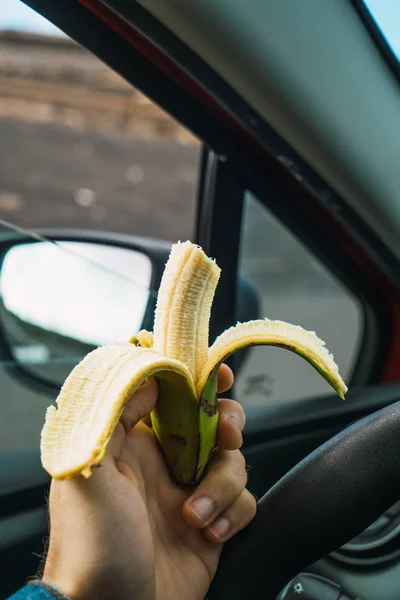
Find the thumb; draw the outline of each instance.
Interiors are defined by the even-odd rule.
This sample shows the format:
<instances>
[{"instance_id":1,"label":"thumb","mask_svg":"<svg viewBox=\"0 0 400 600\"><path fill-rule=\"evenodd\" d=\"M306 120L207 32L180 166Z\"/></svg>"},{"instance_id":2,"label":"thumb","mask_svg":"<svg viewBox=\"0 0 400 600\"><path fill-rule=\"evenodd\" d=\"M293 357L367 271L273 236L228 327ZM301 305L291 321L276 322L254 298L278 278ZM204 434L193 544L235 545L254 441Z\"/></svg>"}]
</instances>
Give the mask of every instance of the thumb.
<instances>
[{"instance_id":1,"label":"thumb","mask_svg":"<svg viewBox=\"0 0 400 600\"><path fill-rule=\"evenodd\" d=\"M107 453L114 458L119 458L126 437L137 423L145 417L148 416L155 406L158 398L158 388L156 380L151 376L139 387L126 403L120 418L118 426L115 429L108 446Z\"/></svg>"},{"instance_id":2,"label":"thumb","mask_svg":"<svg viewBox=\"0 0 400 600\"><path fill-rule=\"evenodd\" d=\"M101 463L102 468L93 470L92 476L87 479L80 477L59 481L52 479L50 495L50 516L53 523L61 524L67 521L63 516L69 506L74 507L76 514L77 524L81 515L85 513L86 507L93 513L93 506L104 508L114 501L113 490L115 486L115 465L121 454L127 436L132 429L140 420L151 412L157 402L158 392L157 384L155 378L150 378L142 384L128 400L123 410L122 414L107 446L106 453ZM81 510L75 510L78 505ZM71 521L72 517L68 514Z\"/></svg>"},{"instance_id":3,"label":"thumb","mask_svg":"<svg viewBox=\"0 0 400 600\"><path fill-rule=\"evenodd\" d=\"M131 430L140 420L149 415L154 408L156 404L158 396L158 389L156 381L153 377L150 377L137 389L127 402L122 413L120 420L127 436Z\"/></svg>"}]
</instances>

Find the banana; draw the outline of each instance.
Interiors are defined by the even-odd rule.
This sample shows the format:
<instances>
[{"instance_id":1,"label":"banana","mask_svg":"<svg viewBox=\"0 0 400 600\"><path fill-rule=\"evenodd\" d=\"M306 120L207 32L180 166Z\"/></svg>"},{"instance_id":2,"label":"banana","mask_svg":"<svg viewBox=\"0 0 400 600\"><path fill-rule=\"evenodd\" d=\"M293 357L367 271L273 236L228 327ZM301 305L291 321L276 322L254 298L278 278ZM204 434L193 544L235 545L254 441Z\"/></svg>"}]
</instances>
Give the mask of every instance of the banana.
<instances>
[{"instance_id":1,"label":"banana","mask_svg":"<svg viewBox=\"0 0 400 600\"><path fill-rule=\"evenodd\" d=\"M47 409L45 422L41 435L41 460L46 471L55 479L67 479L80 474L87 478L91 476L93 467L100 463L127 401L144 380L151 376L157 379L159 394L157 403L150 416L153 430L175 482L186 485L198 482L205 471L209 458L215 447L218 421L217 388L218 368L236 350L255 345L271 345L285 348L300 355L314 367L343 399L347 389L332 356L315 333L284 322L266 319L237 324L221 334L209 349L208 344L210 314L215 291L220 275L220 268L200 248L189 242L174 244L162 278L157 300L153 333L142 330L125 343L110 343L91 352L75 367L65 381L56 400L56 405Z\"/></svg>"}]
</instances>

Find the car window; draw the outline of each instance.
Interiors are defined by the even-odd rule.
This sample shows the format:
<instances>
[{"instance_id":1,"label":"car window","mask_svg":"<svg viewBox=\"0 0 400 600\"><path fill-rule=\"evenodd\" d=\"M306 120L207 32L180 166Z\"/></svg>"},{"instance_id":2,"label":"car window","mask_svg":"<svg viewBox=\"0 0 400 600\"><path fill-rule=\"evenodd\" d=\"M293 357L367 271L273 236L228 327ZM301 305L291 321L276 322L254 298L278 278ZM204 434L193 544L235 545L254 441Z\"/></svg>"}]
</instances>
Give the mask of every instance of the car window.
<instances>
[{"instance_id":1,"label":"car window","mask_svg":"<svg viewBox=\"0 0 400 600\"><path fill-rule=\"evenodd\" d=\"M89 228L144 235L173 241L192 237L194 229L197 185L201 145L193 135L89 52L75 43L18 0L6 0L7 8L0 21L0 218L28 228L58 227ZM33 19L32 31L6 29L19 24L18 17L25 25Z\"/></svg>"},{"instance_id":2,"label":"car window","mask_svg":"<svg viewBox=\"0 0 400 600\"><path fill-rule=\"evenodd\" d=\"M392 50L394 55L400 60L400 42L399 29L398 27L400 19L400 4L395 0L364 0L364 4L365 4Z\"/></svg>"},{"instance_id":3,"label":"car window","mask_svg":"<svg viewBox=\"0 0 400 600\"><path fill-rule=\"evenodd\" d=\"M356 299L304 246L289 230L284 227L256 197L248 193L245 198L239 267L240 274L252 282L260 301L260 317L286 321L313 331L326 342L327 347L333 354L343 377L348 382L357 353L362 325L361 309ZM253 405L277 402L330 393L329 385L303 359L283 349L271 347L257 347L251 349L244 364L236 379L238 396L243 404Z\"/></svg>"}]
</instances>

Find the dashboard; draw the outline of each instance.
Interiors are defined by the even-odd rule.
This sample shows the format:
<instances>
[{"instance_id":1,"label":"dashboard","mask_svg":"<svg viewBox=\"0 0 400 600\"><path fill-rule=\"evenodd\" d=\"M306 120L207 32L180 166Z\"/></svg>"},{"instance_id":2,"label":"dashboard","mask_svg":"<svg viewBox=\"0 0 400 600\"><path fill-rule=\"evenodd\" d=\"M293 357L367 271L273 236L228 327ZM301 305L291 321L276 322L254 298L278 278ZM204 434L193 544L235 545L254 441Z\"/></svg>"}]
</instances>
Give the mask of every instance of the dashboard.
<instances>
[{"instance_id":1,"label":"dashboard","mask_svg":"<svg viewBox=\"0 0 400 600\"><path fill-rule=\"evenodd\" d=\"M397 600L400 596L400 502L397 502L358 536L328 556L314 564L305 572L300 574L289 583L277 598L281 600L348 600Z\"/></svg>"}]
</instances>

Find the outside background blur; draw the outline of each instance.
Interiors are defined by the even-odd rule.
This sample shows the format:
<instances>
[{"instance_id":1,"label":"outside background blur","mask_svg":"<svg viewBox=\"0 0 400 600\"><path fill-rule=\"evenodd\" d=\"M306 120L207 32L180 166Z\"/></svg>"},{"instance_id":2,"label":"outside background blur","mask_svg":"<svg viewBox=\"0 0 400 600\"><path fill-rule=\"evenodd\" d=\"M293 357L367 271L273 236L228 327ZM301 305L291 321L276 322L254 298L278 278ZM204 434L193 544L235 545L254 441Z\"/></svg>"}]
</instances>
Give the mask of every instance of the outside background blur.
<instances>
[{"instance_id":1,"label":"outside background blur","mask_svg":"<svg viewBox=\"0 0 400 600\"><path fill-rule=\"evenodd\" d=\"M18 0L3 0L0 22L0 218L25 227L34 228L51 226L96 228L158 237L171 240L191 237L193 229L200 144L194 137L87 51L83 49Z\"/></svg>"}]
</instances>

